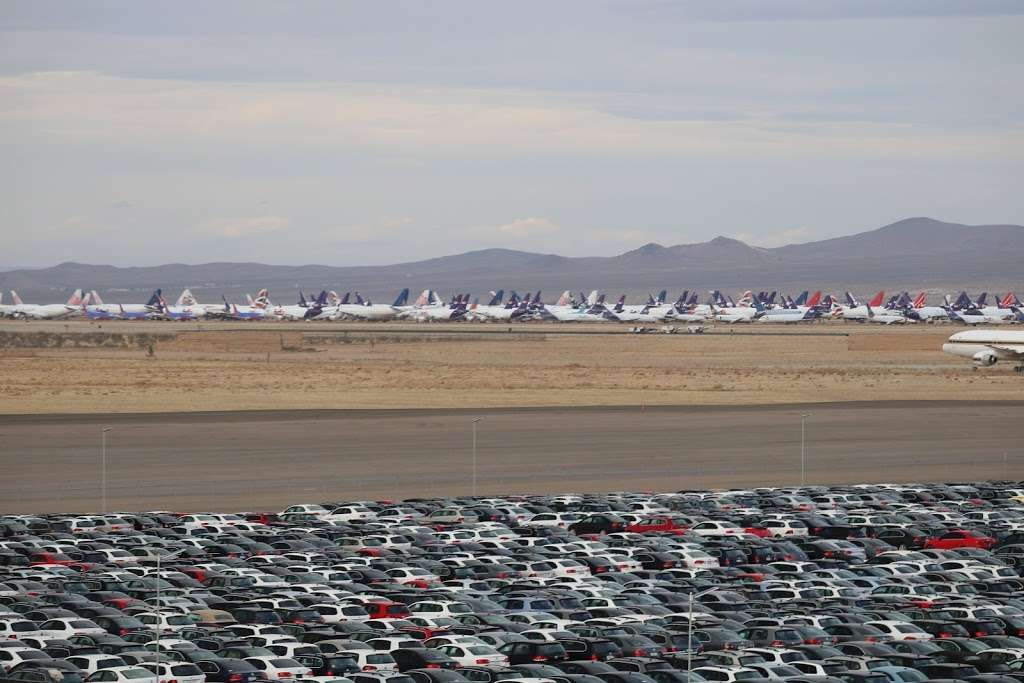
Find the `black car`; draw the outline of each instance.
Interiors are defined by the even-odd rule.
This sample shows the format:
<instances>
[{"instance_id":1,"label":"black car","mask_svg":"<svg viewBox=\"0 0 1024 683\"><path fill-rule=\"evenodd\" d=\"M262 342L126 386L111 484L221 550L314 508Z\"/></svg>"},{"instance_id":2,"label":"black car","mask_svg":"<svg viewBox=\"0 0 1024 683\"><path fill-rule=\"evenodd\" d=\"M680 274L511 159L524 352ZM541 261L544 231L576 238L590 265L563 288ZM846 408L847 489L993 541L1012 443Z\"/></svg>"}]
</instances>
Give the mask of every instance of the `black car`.
<instances>
[{"instance_id":1,"label":"black car","mask_svg":"<svg viewBox=\"0 0 1024 683\"><path fill-rule=\"evenodd\" d=\"M626 521L616 515L608 513L589 514L589 516L570 525L569 531L577 535L588 535L613 533L623 531L627 525Z\"/></svg>"},{"instance_id":2,"label":"black car","mask_svg":"<svg viewBox=\"0 0 1024 683\"><path fill-rule=\"evenodd\" d=\"M208 683L247 683L267 679L266 675L247 662L239 659L232 659L220 657L211 658L196 663L205 676Z\"/></svg>"},{"instance_id":3,"label":"black car","mask_svg":"<svg viewBox=\"0 0 1024 683\"><path fill-rule=\"evenodd\" d=\"M417 683L469 683L469 680L456 671L442 668L432 668L428 669L414 669L404 672Z\"/></svg>"},{"instance_id":4,"label":"black car","mask_svg":"<svg viewBox=\"0 0 1024 683\"><path fill-rule=\"evenodd\" d=\"M509 665L538 663L545 662L556 662L569 659L566 650L560 643L544 641L518 641L508 643L498 648L499 652L509 657Z\"/></svg>"},{"instance_id":5,"label":"black car","mask_svg":"<svg viewBox=\"0 0 1024 683\"><path fill-rule=\"evenodd\" d=\"M395 660L399 671L406 672L416 669L454 669L458 668L457 662L441 652L427 648L398 648L390 653Z\"/></svg>"},{"instance_id":6,"label":"black car","mask_svg":"<svg viewBox=\"0 0 1024 683\"><path fill-rule=\"evenodd\" d=\"M621 655L621 649L618 644L608 639L594 638L579 638L577 639L560 639L559 644L565 649L567 657L571 660L582 660L603 661Z\"/></svg>"}]
</instances>

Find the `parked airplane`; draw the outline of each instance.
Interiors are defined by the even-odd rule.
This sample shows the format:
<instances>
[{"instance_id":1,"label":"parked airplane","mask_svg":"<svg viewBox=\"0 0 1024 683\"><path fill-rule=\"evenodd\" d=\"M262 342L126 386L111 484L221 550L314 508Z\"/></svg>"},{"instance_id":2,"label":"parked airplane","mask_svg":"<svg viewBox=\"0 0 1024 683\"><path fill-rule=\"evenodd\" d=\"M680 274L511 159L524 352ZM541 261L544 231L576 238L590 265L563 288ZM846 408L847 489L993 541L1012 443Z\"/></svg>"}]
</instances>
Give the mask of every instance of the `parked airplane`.
<instances>
[{"instance_id":1,"label":"parked airplane","mask_svg":"<svg viewBox=\"0 0 1024 683\"><path fill-rule=\"evenodd\" d=\"M266 317L279 320L305 320L310 319L310 313L313 308L312 304L306 300L302 292L299 292L299 299L296 305L276 305L268 301L266 309ZM325 303L328 295L325 290L322 294Z\"/></svg>"},{"instance_id":2,"label":"parked airplane","mask_svg":"<svg viewBox=\"0 0 1024 683\"><path fill-rule=\"evenodd\" d=\"M364 301L358 292L356 292L357 303L353 304L347 303L339 303L333 311L324 311L341 318L348 318L377 321L382 320L392 320L400 316L408 301L409 289L405 288L400 293L392 305L374 304L369 301Z\"/></svg>"},{"instance_id":3,"label":"parked airplane","mask_svg":"<svg viewBox=\"0 0 1024 683\"><path fill-rule=\"evenodd\" d=\"M956 355L971 358L977 366L992 366L1000 360L1020 362L1016 368L1017 372L1024 372L1024 331L1008 331L983 329L960 332L952 335L942 347L942 351Z\"/></svg>"},{"instance_id":4,"label":"parked airplane","mask_svg":"<svg viewBox=\"0 0 1024 683\"><path fill-rule=\"evenodd\" d=\"M168 305L162 294L162 290L157 289L154 295L156 299L155 304L147 304L152 310L150 317L154 319L177 320L195 320L207 317L208 313L208 308L200 305L188 289L184 290L173 306Z\"/></svg>"},{"instance_id":5,"label":"parked airplane","mask_svg":"<svg viewBox=\"0 0 1024 683\"><path fill-rule=\"evenodd\" d=\"M27 319L62 319L74 316L80 312L83 301L82 290L77 288L65 304L24 304L15 290L11 290L13 305L5 306L4 310L7 317Z\"/></svg>"}]
</instances>

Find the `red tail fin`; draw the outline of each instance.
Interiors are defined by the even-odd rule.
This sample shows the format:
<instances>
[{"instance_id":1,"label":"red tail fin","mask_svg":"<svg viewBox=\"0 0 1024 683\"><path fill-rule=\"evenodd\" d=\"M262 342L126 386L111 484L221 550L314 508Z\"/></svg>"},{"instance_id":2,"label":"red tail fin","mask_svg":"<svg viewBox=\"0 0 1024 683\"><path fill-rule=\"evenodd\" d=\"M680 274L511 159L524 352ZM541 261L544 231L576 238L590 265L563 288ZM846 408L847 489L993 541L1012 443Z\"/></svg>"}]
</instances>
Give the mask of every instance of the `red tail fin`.
<instances>
[{"instance_id":1,"label":"red tail fin","mask_svg":"<svg viewBox=\"0 0 1024 683\"><path fill-rule=\"evenodd\" d=\"M820 290L815 292L807 302L807 307L812 307L817 306L820 302L822 294Z\"/></svg>"},{"instance_id":2,"label":"red tail fin","mask_svg":"<svg viewBox=\"0 0 1024 683\"><path fill-rule=\"evenodd\" d=\"M1014 305L1016 296L1012 292L1008 292L999 304L1000 307L1004 308L1008 308Z\"/></svg>"},{"instance_id":3,"label":"red tail fin","mask_svg":"<svg viewBox=\"0 0 1024 683\"><path fill-rule=\"evenodd\" d=\"M921 308L925 305L926 301L926 292L921 292L916 298L913 303L913 308Z\"/></svg>"},{"instance_id":4,"label":"red tail fin","mask_svg":"<svg viewBox=\"0 0 1024 683\"><path fill-rule=\"evenodd\" d=\"M876 308L881 307L883 302L884 294L884 290L880 290L869 302L869 306Z\"/></svg>"}]
</instances>

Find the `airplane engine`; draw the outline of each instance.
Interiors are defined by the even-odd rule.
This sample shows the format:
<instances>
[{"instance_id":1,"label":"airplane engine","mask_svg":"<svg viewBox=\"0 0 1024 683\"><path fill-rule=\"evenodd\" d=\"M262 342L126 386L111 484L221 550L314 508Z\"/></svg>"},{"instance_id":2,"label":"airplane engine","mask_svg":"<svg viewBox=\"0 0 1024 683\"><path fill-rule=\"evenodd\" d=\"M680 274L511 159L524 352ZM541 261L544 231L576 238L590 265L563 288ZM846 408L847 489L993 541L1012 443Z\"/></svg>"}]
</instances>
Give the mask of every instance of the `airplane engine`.
<instances>
[{"instance_id":1,"label":"airplane engine","mask_svg":"<svg viewBox=\"0 0 1024 683\"><path fill-rule=\"evenodd\" d=\"M995 354L990 351L980 351L973 356L974 363L978 366L985 367L994 365L998 360Z\"/></svg>"}]
</instances>

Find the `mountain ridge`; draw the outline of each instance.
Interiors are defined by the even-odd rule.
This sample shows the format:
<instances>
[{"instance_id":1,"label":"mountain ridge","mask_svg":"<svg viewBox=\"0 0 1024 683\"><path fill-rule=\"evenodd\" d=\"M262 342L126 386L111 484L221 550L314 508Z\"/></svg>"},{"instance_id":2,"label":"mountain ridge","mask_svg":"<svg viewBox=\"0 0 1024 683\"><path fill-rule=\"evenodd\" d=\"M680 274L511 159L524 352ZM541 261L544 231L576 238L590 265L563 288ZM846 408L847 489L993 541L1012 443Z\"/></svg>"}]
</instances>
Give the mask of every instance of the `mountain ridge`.
<instances>
[{"instance_id":1,"label":"mountain ridge","mask_svg":"<svg viewBox=\"0 0 1024 683\"><path fill-rule=\"evenodd\" d=\"M137 298L160 286L168 293L189 286L200 298L219 299L222 293L232 299L265 286L282 301L301 290L357 290L381 299L401 288L481 292L501 288L525 291L541 288L552 295L565 289L601 289L633 295L653 289L842 288L875 287L965 288L972 286L1024 290L1024 226L1006 224L974 226L940 221L925 217L914 217L856 234L772 248L754 246L732 237L718 236L707 241L667 246L652 242L614 256L565 257L557 254L488 247L459 254L381 266L271 265L250 261L122 267L69 261L40 269L19 269L0 272L0 290L17 289L24 301L47 300L78 287Z\"/></svg>"}]
</instances>

